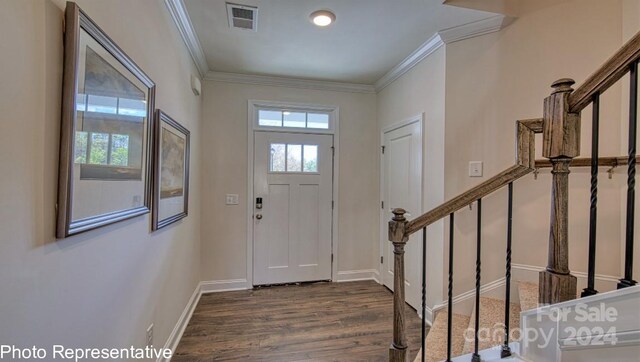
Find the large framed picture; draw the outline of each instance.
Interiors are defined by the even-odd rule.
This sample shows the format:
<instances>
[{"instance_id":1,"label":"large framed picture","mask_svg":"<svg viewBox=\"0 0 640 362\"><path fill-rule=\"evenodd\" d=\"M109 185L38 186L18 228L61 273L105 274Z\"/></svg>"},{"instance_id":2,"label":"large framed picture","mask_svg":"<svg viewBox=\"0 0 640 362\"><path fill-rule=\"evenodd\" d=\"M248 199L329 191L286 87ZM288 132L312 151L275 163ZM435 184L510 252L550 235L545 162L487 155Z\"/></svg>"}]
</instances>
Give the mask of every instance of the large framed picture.
<instances>
[{"instance_id":1,"label":"large framed picture","mask_svg":"<svg viewBox=\"0 0 640 362\"><path fill-rule=\"evenodd\" d=\"M65 38L58 202L57 237L62 238L147 213L150 209L151 168L148 161L151 150L155 84L74 2L67 2L65 16Z\"/></svg>"},{"instance_id":2,"label":"large framed picture","mask_svg":"<svg viewBox=\"0 0 640 362\"><path fill-rule=\"evenodd\" d=\"M190 132L185 128L161 110L157 110L154 131L155 146L154 169L154 181L152 227L154 231L182 219L188 215L189 171Z\"/></svg>"}]
</instances>

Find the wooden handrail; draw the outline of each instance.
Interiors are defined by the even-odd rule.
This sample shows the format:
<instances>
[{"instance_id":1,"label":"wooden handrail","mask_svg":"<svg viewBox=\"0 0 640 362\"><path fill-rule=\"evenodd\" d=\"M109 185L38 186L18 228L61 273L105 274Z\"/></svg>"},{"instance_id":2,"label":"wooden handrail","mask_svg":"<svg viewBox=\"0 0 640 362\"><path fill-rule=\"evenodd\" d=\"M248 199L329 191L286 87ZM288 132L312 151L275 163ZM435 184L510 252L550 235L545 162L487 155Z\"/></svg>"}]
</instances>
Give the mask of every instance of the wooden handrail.
<instances>
[{"instance_id":1,"label":"wooden handrail","mask_svg":"<svg viewBox=\"0 0 640 362\"><path fill-rule=\"evenodd\" d=\"M604 157L598 158L598 162L599 166L604 167L612 167L623 166L627 165L628 157L623 156L619 157ZM591 166L591 158L575 158L570 162L570 167L587 167ZM549 168L553 166L550 161L546 159L539 159L535 161L535 168ZM640 162L640 156L636 156L636 164Z\"/></svg>"},{"instance_id":2,"label":"wooden handrail","mask_svg":"<svg viewBox=\"0 0 640 362\"><path fill-rule=\"evenodd\" d=\"M531 119L529 120L522 120L517 122L516 131L517 135L516 164L493 177L468 190L456 197L410 221L405 230L408 236L423 228L437 221L453 212L457 211L503 187L535 170L535 145L534 134L542 132L542 119Z\"/></svg>"},{"instance_id":3,"label":"wooden handrail","mask_svg":"<svg viewBox=\"0 0 640 362\"><path fill-rule=\"evenodd\" d=\"M568 100L570 112L574 113L578 113L590 104L595 94L601 94L626 74L629 70L630 65L640 59L640 31L635 36L628 41L625 45L610 58L595 72L576 90L570 95Z\"/></svg>"}]
</instances>

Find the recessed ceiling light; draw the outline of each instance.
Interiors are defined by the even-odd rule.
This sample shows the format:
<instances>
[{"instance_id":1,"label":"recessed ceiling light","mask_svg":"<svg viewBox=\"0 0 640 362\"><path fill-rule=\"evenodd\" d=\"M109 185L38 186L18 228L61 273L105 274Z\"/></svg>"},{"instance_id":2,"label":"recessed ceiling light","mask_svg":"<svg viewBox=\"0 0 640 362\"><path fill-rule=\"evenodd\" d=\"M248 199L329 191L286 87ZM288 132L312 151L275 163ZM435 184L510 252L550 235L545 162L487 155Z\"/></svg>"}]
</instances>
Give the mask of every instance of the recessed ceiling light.
<instances>
[{"instance_id":1,"label":"recessed ceiling light","mask_svg":"<svg viewBox=\"0 0 640 362\"><path fill-rule=\"evenodd\" d=\"M335 21L336 17L331 11L325 10L319 10L314 12L309 16L314 24L318 26L323 27L330 25L331 23Z\"/></svg>"}]
</instances>

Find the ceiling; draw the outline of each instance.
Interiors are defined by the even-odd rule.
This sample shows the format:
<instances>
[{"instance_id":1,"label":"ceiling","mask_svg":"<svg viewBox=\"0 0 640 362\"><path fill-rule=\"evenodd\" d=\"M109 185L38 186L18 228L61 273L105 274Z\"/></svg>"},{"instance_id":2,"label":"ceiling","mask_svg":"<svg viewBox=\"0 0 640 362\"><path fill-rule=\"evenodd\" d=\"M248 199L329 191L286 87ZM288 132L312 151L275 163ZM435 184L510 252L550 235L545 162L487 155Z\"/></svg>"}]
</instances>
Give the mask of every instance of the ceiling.
<instances>
[{"instance_id":1,"label":"ceiling","mask_svg":"<svg viewBox=\"0 0 640 362\"><path fill-rule=\"evenodd\" d=\"M258 32L229 28L225 0L183 0L189 17L203 51L209 69L213 71L258 75L263 75L364 84L373 84L438 31L489 18L497 14L441 4L442 0L236 0L230 2L258 7ZM327 28L316 27L309 21L309 14L320 9L329 9L336 14L336 22Z\"/></svg>"}]
</instances>

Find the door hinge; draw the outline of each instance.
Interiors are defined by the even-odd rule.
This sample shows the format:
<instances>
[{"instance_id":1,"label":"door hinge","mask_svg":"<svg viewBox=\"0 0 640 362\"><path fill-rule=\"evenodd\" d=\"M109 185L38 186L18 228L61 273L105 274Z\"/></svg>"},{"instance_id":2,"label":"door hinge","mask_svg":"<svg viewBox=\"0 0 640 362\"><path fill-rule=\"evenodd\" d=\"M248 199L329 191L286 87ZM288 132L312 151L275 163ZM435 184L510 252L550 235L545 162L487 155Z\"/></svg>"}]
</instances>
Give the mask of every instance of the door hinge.
<instances>
[{"instance_id":1,"label":"door hinge","mask_svg":"<svg viewBox=\"0 0 640 362\"><path fill-rule=\"evenodd\" d=\"M382 146L381 147L382 154L386 153L385 152L385 146L384 145Z\"/></svg>"},{"instance_id":2,"label":"door hinge","mask_svg":"<svg viewBox=\"0 0 640 362\"><path fill-rule=\"evenodd\" d=\"M334 205L335 203L332 199L331 206L332 211L334 209Z\"/></svg>"},{"instance_id":3,"label":"door hinge","mask_svg":"<svg viewBox=\"0 0 640 362\"><path fill-rule=\"evenodd\" d=\"M380 259L380 263L383 264L383 256L381 256Z\"/></svg>"},{"instance_id":4,"label":"door hinge","mask_svg":"<svg viewBox=\"0 0 640 362\"><path fill-rule=\"evenodd\" d=\"M331 145L332 155L335 156L335 148L336 147L332 146Z\"/></svg>"},{"instance_id":5,"label":"door hinge","mask_svg":"<svg viewBox=\"0 0 640 362\"><path fill-rule=\"evenodd\" d=\"M333 264L334 258L334 254L331 254L331 261Z\"/></svg>"},{"instance_id":6,"label":"door hinge","mask_svg":"<svg viewBox=\"0 0 640 362\"><path fill-rule=\"evenodd\" d=\"M384 201L381 201L381 208L384 209Z\"/></svg>"}]
</instances>

